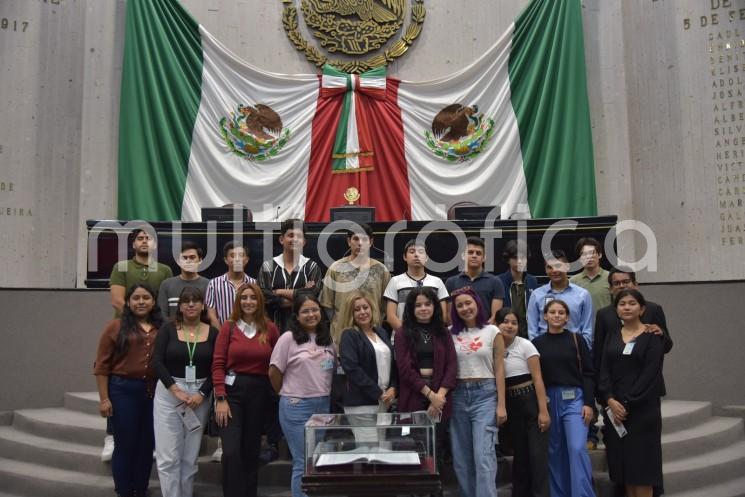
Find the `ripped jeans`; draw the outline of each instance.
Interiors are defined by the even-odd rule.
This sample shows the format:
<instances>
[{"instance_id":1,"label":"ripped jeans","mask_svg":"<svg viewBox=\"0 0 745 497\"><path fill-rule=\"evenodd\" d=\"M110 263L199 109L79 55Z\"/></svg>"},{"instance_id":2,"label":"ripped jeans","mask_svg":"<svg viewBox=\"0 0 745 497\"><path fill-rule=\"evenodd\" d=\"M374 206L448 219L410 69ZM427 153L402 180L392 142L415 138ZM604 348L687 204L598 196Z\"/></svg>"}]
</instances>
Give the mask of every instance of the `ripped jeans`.
<instances>
[{"instance_id":1,"label":"ripped jeans","mask_svg":"<svg viewBox=\"0 0 745 497\"><path fill-rule=\"evenodd\" d=\"M459 382L452 396L453 410L450 422L450 431L453 459L453 465L462 497L497 497L496 486L497 462L495 446L497 442L497 428L496 419L497 397L495 379L473 382Z\"/></svg>"}]
</instances>

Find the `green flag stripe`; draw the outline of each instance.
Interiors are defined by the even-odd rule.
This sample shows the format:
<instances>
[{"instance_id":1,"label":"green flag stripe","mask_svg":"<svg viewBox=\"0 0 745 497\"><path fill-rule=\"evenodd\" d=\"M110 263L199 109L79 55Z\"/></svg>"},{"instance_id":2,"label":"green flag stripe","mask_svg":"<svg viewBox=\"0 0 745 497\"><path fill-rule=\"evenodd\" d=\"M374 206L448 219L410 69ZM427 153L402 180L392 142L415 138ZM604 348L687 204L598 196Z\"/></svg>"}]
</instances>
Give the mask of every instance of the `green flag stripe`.
<instances>
[{"instance_id":1,"label":"green flag stripe","mask_svg":"<svg viewBox=\"0 0 745 497\"><path fill-rule=\"evenodd\" d=\"M597 215L597 211L590 115L587 93L582 20L580 0L532 0L516 21L509 64L512 101L518 124L531 213L533 217L555 217Z\"/></svg>"},{"instance_id":2,"label":"green flag stripe","mask_svg":"<svg viewBox=\"0 0 745 497\"><path fill-rule=\"evenodd\" d=\"M347 79L347 90L344 95L343 106L337 127L335 140L332 154L339 155L348 153L347 146L348 125L350 117L351 101L353 95L351 89L351 76L345 75ZM338 158L333 160L332 166L333 170L346 170L346 158Z\"/></svg>"},{"instance_id":3,"label":"green flag stripe","mask_svg":"<svg viewBox=\"0 0 745 497\"><path fill-rule=\"evenodd\" d=\"M171 0L128 0L122 78L119 143L118 188L118 218L126 219L169 220L180 219L193 130L200 104L203 57L198 24L179 3Z\"/></svg>"}]
</instances>

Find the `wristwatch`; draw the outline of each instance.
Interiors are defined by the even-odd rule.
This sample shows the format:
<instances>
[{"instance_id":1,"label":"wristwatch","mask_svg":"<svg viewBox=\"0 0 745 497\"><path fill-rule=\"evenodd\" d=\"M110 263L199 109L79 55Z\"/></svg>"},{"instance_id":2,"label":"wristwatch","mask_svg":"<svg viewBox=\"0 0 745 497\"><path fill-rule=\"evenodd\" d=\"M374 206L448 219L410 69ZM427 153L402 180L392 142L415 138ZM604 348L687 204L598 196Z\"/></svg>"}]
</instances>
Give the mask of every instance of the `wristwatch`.
<instances>
[{"instance_id":1,"label":"wristwatch","mask_svg":"<svg viewBox=\"0 0 745 497\"><path fill-rule=\"evenodd\" d=\"M218 395L216 398L216 399L218 402L227 400L226 396L224 395Z\"/></svg>"}]
</instances>

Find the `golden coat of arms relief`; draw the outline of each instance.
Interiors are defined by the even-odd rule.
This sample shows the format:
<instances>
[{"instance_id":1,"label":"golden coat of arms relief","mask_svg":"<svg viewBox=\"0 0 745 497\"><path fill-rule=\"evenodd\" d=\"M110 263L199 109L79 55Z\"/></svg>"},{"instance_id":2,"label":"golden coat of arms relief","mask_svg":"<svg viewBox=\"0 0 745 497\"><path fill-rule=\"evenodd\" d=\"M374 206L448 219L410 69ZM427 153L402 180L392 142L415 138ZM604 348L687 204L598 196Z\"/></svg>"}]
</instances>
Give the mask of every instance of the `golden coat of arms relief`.
<instances>
[{"instance_id":1,"label":"golden coat of arms relief","mask_svg":"<svg viewBox=\"0 0 745 497\"><path fill-rule=\"evenodd\" d=\"M347 73L360 73L385 65L403 55L415 41L421 32L425 16L425 9L422 0L283 0L283 25L289 39L298 50L304 53L310 62L318 66L329 64ZM334 58L325 54L304 37L299 28L299 11L308 30L317 43L327 54L342 54L344 58ZM411 21L404 26L408 11Z\"/></svg>"}]
</instances>

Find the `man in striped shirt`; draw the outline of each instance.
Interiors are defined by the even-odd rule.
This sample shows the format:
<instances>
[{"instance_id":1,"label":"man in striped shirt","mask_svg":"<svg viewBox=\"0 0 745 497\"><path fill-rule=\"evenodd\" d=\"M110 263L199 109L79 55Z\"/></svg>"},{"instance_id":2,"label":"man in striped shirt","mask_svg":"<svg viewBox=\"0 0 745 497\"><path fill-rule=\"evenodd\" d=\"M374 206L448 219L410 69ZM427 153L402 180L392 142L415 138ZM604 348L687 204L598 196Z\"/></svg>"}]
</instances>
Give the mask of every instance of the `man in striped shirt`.
<instances>
[{"instance_id":1,"label":"man in striped shirt","mask_svg":"<svg viewBox=\"0 0 745 497\"><path fill-rule=\"evenodd\" d=\"M249 259L249 251L247 247L235 243L231 241L224 246L224 261L229 270L224 274L209 281L206 291L205 302L208 309L208 317L211 325L219 329L232 313L237 288L244 283L256 282L244 272Z\"/></svg>"}]
</instances>

